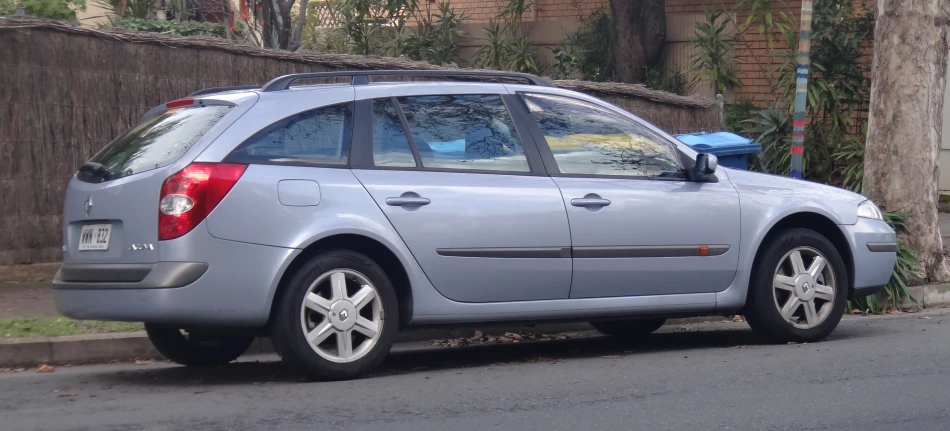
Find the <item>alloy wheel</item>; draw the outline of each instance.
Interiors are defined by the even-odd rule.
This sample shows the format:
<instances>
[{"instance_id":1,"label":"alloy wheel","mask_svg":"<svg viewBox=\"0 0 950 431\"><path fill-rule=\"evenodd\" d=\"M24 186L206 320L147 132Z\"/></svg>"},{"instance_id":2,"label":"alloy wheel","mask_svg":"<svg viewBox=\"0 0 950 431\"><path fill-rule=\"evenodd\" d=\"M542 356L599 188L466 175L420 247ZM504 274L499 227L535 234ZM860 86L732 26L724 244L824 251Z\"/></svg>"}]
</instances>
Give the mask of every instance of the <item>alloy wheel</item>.
<instances>
[{"instance_id":1,"label":"alloy wheel","mask_svg":"<svg viewBox=\"0 0 950 431\"><path fill-rule=\"evenodd\" d=\"M796 247L784 255L776 268L773 279L773 291L774 303L783 318L794 327L801 329L812 329L826 320L834 308L836 289L834 272L826 257L816 249L809 247Z\"/></svg>"},{"instance_id":2,"label":"alloy wheel","mask_svg":"<svg viewBox=\"0 0 950 431\"><path fill-rule=\"evenodd\" d=\"M384 324L383 308L378 290L364 274L348 269L334 269L321 275L309 286L301 307L301 325L310 347L323 358L336 363L347 363L355 361L366 355L378 341Z\"/></svg>"}]
</instances>

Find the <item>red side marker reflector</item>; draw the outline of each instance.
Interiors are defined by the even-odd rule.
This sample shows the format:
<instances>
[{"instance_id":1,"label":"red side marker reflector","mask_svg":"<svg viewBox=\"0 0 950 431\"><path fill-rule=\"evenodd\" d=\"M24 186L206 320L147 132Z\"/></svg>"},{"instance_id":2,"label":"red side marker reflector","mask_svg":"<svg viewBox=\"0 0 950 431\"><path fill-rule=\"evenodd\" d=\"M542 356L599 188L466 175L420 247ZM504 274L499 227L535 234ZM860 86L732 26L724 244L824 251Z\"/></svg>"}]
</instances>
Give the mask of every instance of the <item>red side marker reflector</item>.
<instances>
[{"instance_id":1,"label":"red side marker reflector","mask_svg":"<svg viewBox=\"0 0 950 431\"><path fill-rule=\"evenodd\" d=\"M700 245L699 248L699 256L706 257L704 256L708 256L709 250L709 249L708 245Z\"/></svg>"},{"instance_id":2,"label":"red side marker reflector","mask_svg":"<svg viewBox=\"0 0 950 431\"><path fill-rule=\"evenodd\" d=\"M189 106L194 104L194 99L180 99L178 100L172 101L165 104L166 108L169 109L185 106Z\"/></svg>"}]
</instances>

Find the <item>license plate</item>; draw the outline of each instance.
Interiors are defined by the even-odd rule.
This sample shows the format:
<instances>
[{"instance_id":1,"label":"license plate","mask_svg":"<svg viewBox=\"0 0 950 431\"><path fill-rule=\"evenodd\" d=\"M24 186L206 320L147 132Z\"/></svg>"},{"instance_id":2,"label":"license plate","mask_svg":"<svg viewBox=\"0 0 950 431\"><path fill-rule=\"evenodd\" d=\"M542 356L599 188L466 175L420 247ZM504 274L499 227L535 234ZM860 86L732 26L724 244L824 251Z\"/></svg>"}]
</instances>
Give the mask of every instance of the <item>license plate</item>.
<instances>
[{"instance_id":1,"label":"license plate","mask_svg":"<svg viewBox=\"0 0 950 431\"><path fill-rule=\"evenodd\" d=\"M82 227L80 237L78 251L104 251L108 250L111 233L112 224L96 224L92 225L86 225Z\"/></svg>"}]
</instances>

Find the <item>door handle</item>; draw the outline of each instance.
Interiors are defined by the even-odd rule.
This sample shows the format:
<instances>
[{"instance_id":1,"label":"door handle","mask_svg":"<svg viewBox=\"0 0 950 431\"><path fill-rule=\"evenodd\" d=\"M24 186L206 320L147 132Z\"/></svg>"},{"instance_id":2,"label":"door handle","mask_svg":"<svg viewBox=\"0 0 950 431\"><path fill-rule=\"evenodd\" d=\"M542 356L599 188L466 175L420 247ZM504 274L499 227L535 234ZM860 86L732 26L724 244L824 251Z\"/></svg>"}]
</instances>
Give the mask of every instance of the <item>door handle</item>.
<instances>
[{"instance_id":1,"label":"door handle","mask_svg":"<svg viewBox=\"0 0 950 431\"><path fill-rule=\"evenodd\" d=\"M609 200L598 197L597 198L589 197L583 198L575 198L571 200L571 205L577 207L601 207L610 205L611 201Z\"/></svg>"},{"instance_id":2,"label":"door handle","mask_svg":"<svg viewBox=\"0 0 950 431\"><path fill-rule=\"evenodd\" d=\"M394 206L403 206L422 205L426 205L430 203L430 199L421 197L390 197L386 199L387 205Z\"/></svg>"}]
</instances>

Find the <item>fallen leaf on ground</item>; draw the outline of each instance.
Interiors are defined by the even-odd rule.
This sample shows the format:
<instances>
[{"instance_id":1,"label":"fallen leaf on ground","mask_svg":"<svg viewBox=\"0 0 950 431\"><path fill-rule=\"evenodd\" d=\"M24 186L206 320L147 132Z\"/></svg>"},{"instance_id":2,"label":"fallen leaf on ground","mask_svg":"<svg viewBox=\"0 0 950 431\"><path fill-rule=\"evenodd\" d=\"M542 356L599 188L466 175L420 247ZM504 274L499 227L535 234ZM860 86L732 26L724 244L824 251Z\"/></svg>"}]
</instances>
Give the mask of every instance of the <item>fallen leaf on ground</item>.
<instances>
[{"instance_id":1,"label":"fallen leaf on ground","mask_svg":"<svg viewBox=\"0 0 950 431\"><path fill-rule=\"evenodd\" d=\"M792 341L787 342L788 345L792 345L797 344L799 343Z\"/></svg>"},{"instance_id":2,"label":"fallen leaf on ground","mask_svg":"<svg viewBox=\"0 0 950 431\"><path fill-rule=\"evenodd\" d=\"M737 315L733 317L732 321L735 322L745 322L746 320L744 316L740 315Z\"/></svg>"},{"instance_id":3,"label":"fallen leaf on ground","mask_svg":"<svg viewBox=\"0 0 950 431\"><path fill-rule=\"evenodd\" d=\"M42 364L37 368L36 372L39 373L50 373L55 371L55 367L52 366L47 364Z\"/></svg>"},{"instance_id":4,"label":"fallen leaf on ground","mask_svg":"<svg viewBox=\"0 0 950 431\"><path fill-rule=\"evenodd\" d=\"M858 309L852 309L851 312L851 314L857 315L858 314L862 314L863 312L862 310Z\"/></svg>"},{"instance_id":5,"label":"fallen leaf on ground","mask_svg":"<svg viewBox=\"0 0 950 431\"><path fill-rule=\"evenodd\" d=\"M72 396L68 393L61 393L56 396L59 398L69 397Z\"/></svg>"},{"instance_id":6,"label":"fallen leaf on ground","mask_svg":"<svg viewBox=\"0 0 950 431\"><path fill-rule=\"evenodd\" d=\"M479 330L476 330L470 340L481 340L484 336L483 332Z\"/></svg>"},{"instance_id":7,"label":"fallen leaf on ground","mask_svg":"<svg viewBox=\"0 0 950 431\"><path fill-rule=\"evenodd\" d=\"M610 359L614 359L621 358L621 356L619 355L604 355L606 356L602 356L602 358Z\"/></svg>"},{"instance_id":8,"label":"fallen leaf on ground","mask_svg":"<svg viewBox=\"0 0 950 431\"><path fill-rule=\"evenodd\" d=\"M150 360L135 360L134 363L136 365L145 365L152 364L152 361Z\"/></svg>"},{"instance_id":9,"label":"fallen leaf on ground","mask_svg":"<svg viewBox=\"0 0 950 431\"><path fill-rule=\"evenodd\" d=\"M195 391L194 394L202 394L210 392L211 391L205 390L201 391Z\"/></svg>"}]
</instances>

